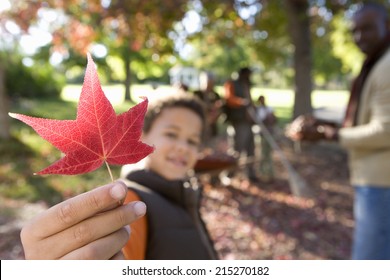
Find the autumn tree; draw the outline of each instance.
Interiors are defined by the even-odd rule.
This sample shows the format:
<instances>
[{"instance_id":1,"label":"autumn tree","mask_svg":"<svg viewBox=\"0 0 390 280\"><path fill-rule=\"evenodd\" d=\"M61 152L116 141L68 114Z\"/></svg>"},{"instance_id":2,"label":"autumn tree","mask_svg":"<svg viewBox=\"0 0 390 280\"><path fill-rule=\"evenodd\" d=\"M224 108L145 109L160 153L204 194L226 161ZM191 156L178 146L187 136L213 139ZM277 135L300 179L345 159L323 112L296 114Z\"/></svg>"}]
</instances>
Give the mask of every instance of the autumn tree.
<instances>
[{"instance_id":1,"label":"autumn tree","mask_svg":"<svg viewBox=\"0 0 390 280\"><path fill-rule=\"evenodd\" d=\"M104 15L102 20L104 37L111 39L108 45L111 53L116 53L123 59L126 76L125 82L126 94L126 99L130 99L131 66L130 66L132 58L135 58L135 53L143 49L150 49L154 55L156 62L165 54L173 52L173 43L169 38L168 33L172 28L174 23L181 20L186 10L186 1L174 0L151 0L147 1L139 0L127 1L113 0L108 6L104 8Z\"/></svg>"},{"instance_id":2,"label":"autumn tree","mask_svg":"<svg viewBox=\"0 0 390 280\"><path fill-rule=\"evenodd\" d=\"M232 1L212 1L202 0L203 6L195 5L189 7L194 13L198 14L200 27L198 27L198 31L187 34L187 41L191 43L194 51L190 52L185 58L190 65L200 69L211 70L220 77L222 81L230 77L230 75L241 67L257 65L259 61L256 51L251 44L253 38L251 34L251 26L245 23L234 6Z\"/></svg>"},{"instance_id":3,"label":"autumn tree","mask_svg":"<svg viewBox=\"0 0 390 280\"><path fill-rule=\"evenodd\" d=\"M177 29L186 13L194 11L200 15L201 26L196 34L190 34L189 38L195 38L203 50L193 63L201 67L219 67L223 72L238 68L242 64L255 63L262 66L267 71L272 70L284 75L292 75L295 92L294 116L305 113L311 112L311 93L313 86L313 73L323 72L322 77L328 77L325 72L336 72L345 61L342 55L332 55L334 36L329 35L335 25L329 24L332 19L358 1L280 0L271 1L267 0L151 0L147 1L137 0L128 1L114 0L109 1L93 0L66 0L26 1L17 0L12 2L12 9L7 15L26 32L38 10L42 8L55 10L65 15L62 24L56 23L52 33L53 50L69 56L72 52L85 53L92 42L100 42L108 48L110 54L120 57L124 65L126 76L124 82L126 89L126 98L130 99L131 61L141 61L146 58L139 55L140 51L146 50L143 55L152 57L151 62L162 63L165 54L173 55ZM316 48L313 52L313 46L329 46L329 48ZM204 57L213 62L200 62ZM322 30L323 35L316 34L317 30ZM231 63L231 67L220 67ZM213 49L207 52L206 47ZM4 23L4 16L0 19ZM215 61L225 62L219 64Z\"/></svg>"},{"instance_id":4,"label":"autumn tree","mask_svg":"<svg viewBox=\"0 0 390 280\"><path fill-rule=\"evenodd\" d=\"M180 20L185 12L186 1L174 0L152 0L146 1L138 0L128 1L114 0L110 1L105 4L99 0L90 0L88 1L76 0L70 1L47 1L53 7L60 7L69 18L69 24L56 31L53 38L53 42L56 48L61 51L66 52L71 48L81 53L85 53L92 42L100 42L108 48L110 55L117 56L123 61L125 76L124 82L126 99L131 100L130 88L131 80L131 62L138 57L137 53L144 49L149 49L154 57L162 57L164 53L172 53L173 49L173 43L168 37L168 31L172 29L173 23Z\"/></svg>"}]
</instances>

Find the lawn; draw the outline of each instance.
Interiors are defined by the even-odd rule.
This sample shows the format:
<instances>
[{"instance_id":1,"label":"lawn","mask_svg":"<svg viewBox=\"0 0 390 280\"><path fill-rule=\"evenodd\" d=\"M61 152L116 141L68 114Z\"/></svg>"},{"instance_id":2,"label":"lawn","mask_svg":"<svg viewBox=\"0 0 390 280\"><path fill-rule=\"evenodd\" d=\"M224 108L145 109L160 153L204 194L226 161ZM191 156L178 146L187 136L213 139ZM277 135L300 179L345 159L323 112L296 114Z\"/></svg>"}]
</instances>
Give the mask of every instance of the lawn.
<instances>
[{"instance_id":1,"label":"lawn","mask_svg":"<svg viewBox=\"0 0 390 280\"><path fill-rule=\"evenodd\" d=\"M281 125L287 123L291 118L291 114L294 101L294 94L292 90L286 89L276 89L256 87L252 89L253 100L257 100L260 95L265 95L268 105L274 108L276 113L280 120ZM348 100L348 92L343 90L331 91L319 90L315 90L312 95L312 103L314 108L327 107L341 107L345 106ZM118 111L127 110L129 104L124 102L124 88L120 85L111 85L109 86L103 86L103 89L110 101L115 105ZM170 86L161 86L154 90L150 85L135 85L132 89L132 95L135 102L139 96L146 96L151 99L156 96L170 92L171 88ZM63 90L62 95L63 99L70 101L77 102L80 91L80 85L69 85ZM220 86L215 88L222 96L223 88Z\"/></svg>"},{"instance_id":2,"label":"lawn","mask_svg":"<svg viewBox=\"0 0 390 280\"><path fill-rule=\"evenodd\" d=\"M57 175L43 176L32 175L60 158L60 152L38 136L30 127L16 120L12 120L11 126L13 141L4 141L0 143L0 195L5 197L23 199L30 201L45 200L49 205L98 185L106 184L110 181L108 172L104 166L92 173L75 176L61 176ZM74 119L76 115L78 97L81 89L80 85L68 85L62 92L62 100L20 100L12 104L11 111L41 117L60 119ZM270 106L274 107L277 114L281 120L282 124L287 122L290 118L293 99L293 93L289 90L281 90L254 88L253 93L255 99L261 94L265 95ZM314 107L324 106L341 105L345 104L347 96L346 92L322 91L317 91L312 94ZM124 91L122 86L118 85L103 86L104 91L118 113L127 110L134 105L124 99ZM133 97L136 102L138 96L145 96L149 98L169 92L170 86L164 86L154 89L148 85L137 85L132 88ZM115 177L119 176L120 167L113 166L113 172Z\"/></svg>"}]
</instances>

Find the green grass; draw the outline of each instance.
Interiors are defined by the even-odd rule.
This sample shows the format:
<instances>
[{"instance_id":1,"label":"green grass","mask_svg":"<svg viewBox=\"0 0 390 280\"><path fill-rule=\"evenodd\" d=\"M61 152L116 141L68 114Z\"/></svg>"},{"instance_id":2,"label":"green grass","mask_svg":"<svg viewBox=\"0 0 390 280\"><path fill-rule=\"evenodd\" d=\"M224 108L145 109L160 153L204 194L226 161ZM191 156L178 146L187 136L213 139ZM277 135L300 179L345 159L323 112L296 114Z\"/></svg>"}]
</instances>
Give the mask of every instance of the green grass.
<instances>
[{"instance_id":1,"label":"green grass","mask_svg":"<svg viewBox=\"0 0 390 280\"><path fill-rule=\"evenodd\" d=\"M261 94L265 96L269 106L273 107L282 125L290 121L291 117L294 100L294 91L287 89L282 89L260 88L256 87L252 89L253 99L256 100ZM335 107L345 106L348 100L348 91L341 91L343 90L333 91L315 90L312 94L312 103L314 108L325 107ZM103 90L117 111L120 112L128 110L129 106L135 105L124 101L124 87L121 85L109 85L107 86L102 86ZM134 85L132 88L132 96L134 101L137 101L139 96L146 96L151 99L156 96L168 93L172 90L170 86L161 86L155 90L149 85ZM81 89L81 85L69 85L62 91L62 98L68 101L77 102ZM222 93L224 89L220 86L216 87L217 92Z\"/></svg>"},{"instance_id":2,"label":"green grass","mask_svg":"<svg viewBox=\"0 0 390 280\"><path fill-rule=\"evenodd\" d=\"M11 125L12 140L0 142L0 196L31 201L44 200L50 205L58 202L66 198L85 191L97 186L109 183L110 177L104 165L96 171L86 174L74 176L62 176L58 175L38 176L33 174L49 165L60 158L61 154L52 145L41 138L28 126L12 118ZM81 85L68 85L62 93L63 100L19 100L13 104L10 111L40 117L59 119L75 119L76 115L78 98L81 91ZM283 123L290 119L293 100L293 92L289 90L281 90L254 88L253 93L255 99L261 94L265 95L269 105L275 108L276 113ZM313 96L314 107L327 106L341 106L345 104L347 99L347 92L314 91ZM110 86L103 86L103 90L113 104L117 113L125 111L134 105L128 101L124 102L124 89L120 84ZM169 86L162 86L155 90L147 85L136 85L132 87L133 99L137 102L138 96L146 96L150 98L166 93L171 90ZM120 166L113 166L112 170L115 178L119 178Z\"/></svg>"},{"instance_id":3,"label":"green grass","mask_svg":"<svg viewBox=\"0 0 390 280\"><path fill-rule=\"evenodd\" d=\"M292 108L294 103L294 94L292 90L263 89L255 88L252 93L255 99L261 94L266 97L267 104L275 109L275 112L279 119L279 123L283 126L287 123L291 121L292 112ZM346 105L348 100L349 95L348 91L325 91L315 90L312 94L312 104L313 108L328 107L342 107Z\"/></svg>"}]
</instances>

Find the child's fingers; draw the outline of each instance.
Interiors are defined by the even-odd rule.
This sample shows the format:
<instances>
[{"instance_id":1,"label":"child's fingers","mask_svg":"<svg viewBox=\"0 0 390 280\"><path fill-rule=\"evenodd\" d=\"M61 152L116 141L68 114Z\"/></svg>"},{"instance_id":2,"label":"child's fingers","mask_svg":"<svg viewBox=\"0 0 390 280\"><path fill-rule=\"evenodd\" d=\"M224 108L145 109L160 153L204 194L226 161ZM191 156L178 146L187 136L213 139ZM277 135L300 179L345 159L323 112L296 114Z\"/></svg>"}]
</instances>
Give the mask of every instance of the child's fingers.
<instances>
[{"instance_id":1,"label":"child's fingers","mask_svg":"<svg viewBox=\"0 0 390 280\"><path fill-rule=\"evenodd\" d=\"M119 206L125 197L126 196L127 188L122 182L115 182L95 189L67 200L49 209L31 221L22 231L22 239L27 238L33 238L38 240L43 239L70 227L110 207ZM26 232L29 234L24 234Z\"/></svg>"},{"instance_id":2,"label":"child's fingers","mask_svg":"<svg viewBox=\"0 0 390 280\"><path fill-rule=\"evenodd\" d=\"M89 244L94 244L98 239L103 239L131 223L141 216L145 214L146 208L145 203L137 201L127 204L91 217L80 222L64 230L46 238L39 240L27 240L24 245L26 258L31 259L57 259L67 255L76 258L79 254L75 255L71 252L85 252L79 250L84 247L94 249L96 246L89 247ZM112 257L118 251L114 242L112 250L116 251L110 256L107 259ZM126 242L127 238L124 242L120 248L122 248ZM103 245L102 252L106 250ZM87 250L87 256L91 255ZM98 252L93 251L96 255ZM128 238L129 233L126 234Z\"/></svg>"},{"instance_id":3,"label":"child's fingers","mask_svg":"<svg viewBox=\"0 0 390 280\"><path fill-rule=\"evenodd\" d=\"M136 220L140 216L144 214L136 211L142 210L137 208L144 208L144 202L133 202L131 203L94 216L79 223L59 233L52 237L47 238L41 242L41 248L47 248L48 251L51 247L51 253L55 256L61 256L95 241L114 232Z\"/></svg>"},{"instance_id":4,"label":"child's fingers","mask_svg":"<svg viewBox=\"0 0 390 280\"><path fill-rule=\"evenodd\" d=\"M83 260L102 260L113 259L117 260L124 259L124 257L121 250L126 243L129 237L129 225L113 233L88 244L83 247L69 253L60 259L76 260L74 259Z\"/></svg>"}]
</instances>

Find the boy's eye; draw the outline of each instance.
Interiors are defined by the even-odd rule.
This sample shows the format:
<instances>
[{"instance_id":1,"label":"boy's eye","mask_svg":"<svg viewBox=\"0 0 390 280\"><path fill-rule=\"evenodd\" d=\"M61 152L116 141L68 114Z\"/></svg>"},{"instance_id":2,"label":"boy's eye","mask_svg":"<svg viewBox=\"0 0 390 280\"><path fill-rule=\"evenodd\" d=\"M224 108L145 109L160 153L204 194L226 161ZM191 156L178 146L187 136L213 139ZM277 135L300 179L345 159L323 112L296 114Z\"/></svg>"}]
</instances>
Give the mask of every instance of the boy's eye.
<instances>
[{"instance_id":1,"label":"boy's eye","mask_svg":"<svg viewBox=\"0 0 390 280\"><path fill-rule=\"evenodd\" d=\"M200 141L196 139L189 139L188 141L189 145L196 147L198 147L200 145Z\"/></svg>"},{"instance_id":2,"label":"boy's eye","mask_svg":"<svg viewBox=\"0 0 390 280\"><path fill-rule=\"evenodd\" d=\"M194 138L190 138L186 139L182 139L185 140L188 144L189 145L195 147L199 147L200 143L200 139ZM167 138L175 140L180 138L179 133L172 131L166 131L164 134Z\"/></svg>"},{"instance_id":3,"label":"boy's eye","mask_svg":"<svg viewBox=\"0 0 390 280\"><path fill-rule=\"evenodd\" d=\"M169 138L174 139L178 138L177 137L177 133L171 132L166 132L165 135L166 136Z\"/></svg>"}]
</instances>

